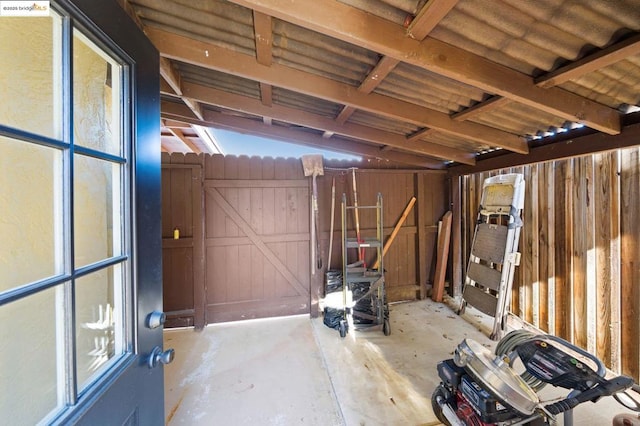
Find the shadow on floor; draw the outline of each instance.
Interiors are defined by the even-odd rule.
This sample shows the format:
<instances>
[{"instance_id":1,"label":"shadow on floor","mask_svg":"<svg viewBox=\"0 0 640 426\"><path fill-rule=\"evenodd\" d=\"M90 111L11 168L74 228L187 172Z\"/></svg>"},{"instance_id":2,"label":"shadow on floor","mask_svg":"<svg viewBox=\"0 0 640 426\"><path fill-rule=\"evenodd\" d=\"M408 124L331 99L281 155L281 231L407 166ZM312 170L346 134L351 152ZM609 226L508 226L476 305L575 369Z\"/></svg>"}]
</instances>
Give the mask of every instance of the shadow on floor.
<instances>
[{"instance_id":1,"label":"shadow on floor","mask_svg":"<svg viewBox=\"0 0 640 426\"><path fill-rule=\"evenodd\" d=\"M175 362L165 367L165 412L168 425L354 425L359 426L390 425L439 425L431 407L431 394L439 382L436 365L439 361L451 357L457 344L469 336L492 350L496 343L488 339L485 325L469 311L465 314L466 320L459 316L447 305L425 300L390 305L391 335L385 337L379 327L364 331L351 330L343 340L338 332L325 326L321 318L309 319L307 315L211 325L200 331L190 329L166 330L164 335L165 347L176 349ZM596 404L585 404L576 410L576 423L585 425L610 424L614 415L626 411L610 398Z\"/></svg>"}]
</instances>

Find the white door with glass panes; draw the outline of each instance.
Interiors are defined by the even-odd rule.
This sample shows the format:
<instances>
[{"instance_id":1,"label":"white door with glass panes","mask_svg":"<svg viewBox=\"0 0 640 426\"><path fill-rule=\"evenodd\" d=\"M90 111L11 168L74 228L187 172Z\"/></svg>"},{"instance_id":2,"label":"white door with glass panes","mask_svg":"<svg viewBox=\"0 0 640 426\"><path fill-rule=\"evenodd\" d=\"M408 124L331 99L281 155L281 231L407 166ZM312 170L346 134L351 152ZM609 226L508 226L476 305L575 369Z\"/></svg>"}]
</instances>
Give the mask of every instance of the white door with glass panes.
<instances>
[{"instance_id":1,"label":"white door with glass panes","mask_svg":"<svg viewBox=\"0 0 640 426\"><path fill-rule=\"evenodd\" d=\"M164 424L163 363L171 362L173 351L162 349L162 312L160 194L159 97L158 53L115 1L68 0L57 2L30 1L38 7L13 16L0 12L0 252L0 423L16 425L49 424ZM24 2L1 2L2 7Z\"/></svg>"}]
</instances>

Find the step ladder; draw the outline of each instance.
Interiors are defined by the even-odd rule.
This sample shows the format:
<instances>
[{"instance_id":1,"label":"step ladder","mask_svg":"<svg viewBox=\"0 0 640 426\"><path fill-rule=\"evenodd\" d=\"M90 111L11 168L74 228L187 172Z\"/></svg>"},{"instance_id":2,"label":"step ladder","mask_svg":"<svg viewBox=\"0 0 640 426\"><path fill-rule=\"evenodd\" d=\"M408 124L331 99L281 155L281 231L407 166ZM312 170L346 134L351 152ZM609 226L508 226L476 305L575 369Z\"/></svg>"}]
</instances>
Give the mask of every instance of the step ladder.
<instances>
[{"instance_id":1,"label":"step ladder","mask_svg":"<svg viewBox=\"0 0 640 426\"><path fill-rule=\"evenodd\" d=\"M520 262L520 254L517 250L520 232L522 226L521 213L524 202L524 180L522 174L504 174L484 179L481 200L477 218L477 222L470 254L459 313L464 313L466 306L470 305L485 314L495 318L490 336L491 340L499 340L505 332L511 291L515 268Z\"/></svg>"}]
</instances>

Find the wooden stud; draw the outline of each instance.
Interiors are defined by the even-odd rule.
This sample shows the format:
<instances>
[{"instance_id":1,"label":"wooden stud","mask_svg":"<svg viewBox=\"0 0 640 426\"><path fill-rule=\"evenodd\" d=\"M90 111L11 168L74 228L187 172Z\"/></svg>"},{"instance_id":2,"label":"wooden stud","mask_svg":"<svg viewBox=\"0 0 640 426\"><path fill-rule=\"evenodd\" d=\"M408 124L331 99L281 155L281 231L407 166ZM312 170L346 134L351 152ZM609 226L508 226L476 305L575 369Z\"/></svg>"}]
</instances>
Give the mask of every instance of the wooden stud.
<instances>
[{"instance_id":1,"label":"wooden stud","mask_svg":"<svg viewBox=\"0 0 640 426\"><path fill-rule=\"evenodd\" d=\"M445 276L447 268L447 262L449 250L452 212L448 210L442 218L442 227L438 239L438 250L435 275L434 279L433 288L432 299L437 302L442 302L445 283Z\"/></svg>"}]
</instances>

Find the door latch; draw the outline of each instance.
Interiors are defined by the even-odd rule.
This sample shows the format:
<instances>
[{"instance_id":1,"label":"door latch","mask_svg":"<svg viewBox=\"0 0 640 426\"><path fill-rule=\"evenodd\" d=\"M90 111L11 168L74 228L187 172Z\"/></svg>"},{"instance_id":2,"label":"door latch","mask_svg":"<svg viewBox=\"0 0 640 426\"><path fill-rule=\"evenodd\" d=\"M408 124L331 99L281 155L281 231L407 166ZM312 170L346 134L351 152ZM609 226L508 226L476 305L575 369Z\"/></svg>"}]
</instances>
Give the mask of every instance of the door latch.
<instances>
[{"instance_id":1,"label":"door latch","mask_svg":"<svg viewBox=\"0 0 640 426\"><path fill-rule=\"evenodd\" d=\"M151 329L154 329L161 326L165 323L166 319L166 315L164 312L154 311L147 316L146 326Z\"/></svg>"}]
</instances>

